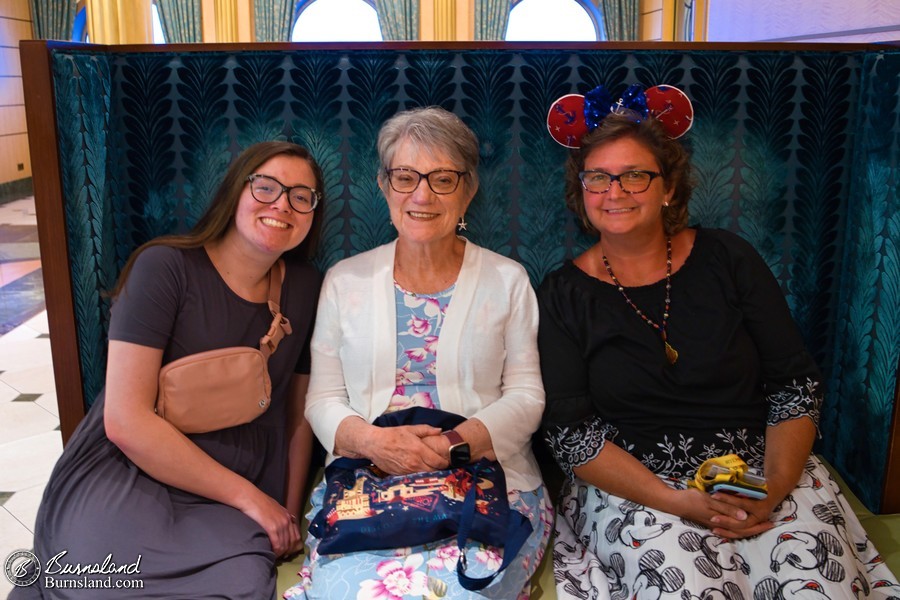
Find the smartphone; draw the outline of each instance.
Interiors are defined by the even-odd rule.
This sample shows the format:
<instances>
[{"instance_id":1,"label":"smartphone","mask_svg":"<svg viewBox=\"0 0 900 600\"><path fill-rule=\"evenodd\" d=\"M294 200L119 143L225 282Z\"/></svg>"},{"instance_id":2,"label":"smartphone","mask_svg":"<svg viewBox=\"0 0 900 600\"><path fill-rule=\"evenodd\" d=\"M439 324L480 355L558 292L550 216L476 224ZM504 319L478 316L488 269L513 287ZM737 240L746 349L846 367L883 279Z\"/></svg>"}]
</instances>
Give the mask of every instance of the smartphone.
<instances>
[{"instance_id":1,"label":"smartphone","mask_svg":"<svg viewBox=\"0 0 900 600\"><path fill-rule=\"evenodd\" d=\"M766 491L761 489L755 489L729 483L717 483L710 486L709 491L711 493L720 492L727 493L747 498L756 499L763 499L767 497Z\"/></svg>"}]
</instances>

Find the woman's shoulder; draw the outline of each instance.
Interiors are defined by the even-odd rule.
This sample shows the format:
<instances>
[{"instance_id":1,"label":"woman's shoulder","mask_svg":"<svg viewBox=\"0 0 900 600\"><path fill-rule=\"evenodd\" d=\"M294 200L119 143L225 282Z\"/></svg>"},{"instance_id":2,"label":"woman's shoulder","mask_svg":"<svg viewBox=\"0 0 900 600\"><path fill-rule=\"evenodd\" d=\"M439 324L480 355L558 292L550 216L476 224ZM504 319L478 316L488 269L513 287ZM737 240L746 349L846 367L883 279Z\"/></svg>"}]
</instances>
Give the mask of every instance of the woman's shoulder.
<instances>
[{"instance_id":1,"label":"woman's shoulder","mask_svg":"<svg viewBox=\"0 0 900 600\"><path fill-rule=\"evenodd\" d=\"M146 247L135 259L136 264L140 262L145 264L168 263L183 263L185 259L184 255L186 251L182 249L163 244L154 245Z\"/></svg>"},{"instance_id":2,"label":"woman's shoulder","mask_svg":"<svg viewBox=\"0 0 900 600\"><path fill-rule=\"evenodd\" d=\"M386 250L393 244L389 243L354 255L340 260L331 266L327 271L326 276L332 276L346 274L370 270L379 258L385 255Z\"/></svg>"},{"instance_id":3,"label":"woman's shoulder","mask_svg":"<svg viewBox=\"0 0 900 600\"><path fill-rule=\"evenodd\" d=\"M317 303L320 294L322 282L322 275L318 269L306 259L299 259L285 258L285 276L283 286L292 294L292 298L302 298L300 306L306 306L306 302Z\"/></svg>"},{"instance_id":4,"label":"woman's shoulder","mask_svg":"<svg viewBox=\"0 0 900 600\"><path fill-rule=\"evenodd\" d=\"M705 257L709 260L734 268L743 265L752 265L765 264L761 256L752 243L737 233L728 230L716 228L702 228L698 227L695 249L700 249L697 253L701 259Z\"/></svg>"},{"instance_id":5,"label":"woman's shoulder","mask_svg":"<svg viewBox=\"0 0 900 600\"><path fill-rule=\"evenodd\" d=\"M616 289L594 279L582 271L570 260L566 260L563 264L546 275L537 290L537 300L540 311L540 327L544 330L558 329L573 339L583 335L597 333L594 329L584 327L586 320L599 324L611 324L616 317L607 318L606 314L612 304L607 302L609 290ZM596 318L602 314L604 318Z\"/></svg>"},{"instance_id":6,"label":"woman's shoulder","mask_svg":"<svg viewBox=\"0 0 900 600\"><path fill-rule=\"evenodd\" d=\"M146 248L135 257L133 265L122 288L116 297L111 310L110 338L163 348L168 340L168 333L173 320L186 298L186 290L197 279L188 266L190 251L163 245L154 245ZM158 329L154 327L160 324L167 324Z\"/></svg>"},{"instance_id":7,"label":"woman's shoulder","mask_svg":"<svg viewBox=\"0 0 900 600\"><path fill-rule=\"evenodd\" d=\"M139 279L143 281L159 281L163 279L175 279L180 281L188 278L187 271L198 262L198 258L192 255L192 251L161 244L147 247L135 257L132 269L128 279Z\"/></svg>"},{"instance_id":8,"label":"woman's shoulder","mask_svg":"<svg viewBox=\"0 0 900 600\"><path fill-rule=\"evenodd\" d=\"M567 259L558 267L547 274L538 287L538 297L552 295L565 291L571 290L578 286L587 275L577 268L571 259Z\"/></svg>"},{"instance_id":9,"label":"woman's shoulder","mask_svg":"<svg viewBox=\"0 0 900 600\"><path fill-rule=\"evenodd\" d=\"M393 243L389 243L340 260L328 268L324 275L322 285L323 289L328 289L334 292L354 288L366 288L371 286L374 280L373 276L380 268L387 269L392 267L393 252L392 247Z\"/></svg>"},{"instance_id":10,"label":"woman's shoulder","mask_svg":"<svg viewBox=\"0 0 900 600\"><path fill-rule=\"evenodd\" d=\"M573 260L566 260L563 264L546 275L536 291L537 301L546 315L554 315L558 318L562 318L576 314L585 309L589 304L594 305L597 292L597 282L574 265Z\"/></svg>"},{"instance_id":11,"label":"woman's shoulder","mask_svg":"<svg viewBox=\"0 0 900 600\"><path fill-rule=\"evenodd\" d=\"M697 240L701 243L706 243L712 246L720 249L730 254L758 254L751 243L737 233L729 230L718 228L707 228L697 227Z\"/></svg>"},{"instance_id":12,"label":"woman's shoulder","mask_svg":"<svg viewBox=\"0 0 900 600\"><path fill-rule=\"evenodd\" d=\"M312 263L305 259L299 260L295 260L285 259L285 265L286 277L292 280L298 280L305 283L312 282L320 282L322 276L320 272Z\"/></svg>"},{"instance_id":13,"label":"woman's shoulder","mask_svg":"<svg viewBox=\"0 0 900 600\"><path fill-rule=\"evenodd\" d=\"M528 277L525 267L519 262L511 258L477 245L471 242L467 242L468 246L468 250L475 254L480 255L481 264L496 270L517 276Z\"/></svg>"}]
</instances>

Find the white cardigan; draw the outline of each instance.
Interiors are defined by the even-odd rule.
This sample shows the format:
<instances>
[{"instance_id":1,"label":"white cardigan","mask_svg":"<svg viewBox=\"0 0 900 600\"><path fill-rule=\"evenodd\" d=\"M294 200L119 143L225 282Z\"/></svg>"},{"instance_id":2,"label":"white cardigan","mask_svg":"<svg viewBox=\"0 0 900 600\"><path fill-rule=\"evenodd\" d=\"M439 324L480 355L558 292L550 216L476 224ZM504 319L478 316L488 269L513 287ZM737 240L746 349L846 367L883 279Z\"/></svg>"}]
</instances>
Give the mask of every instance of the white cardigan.
<instances>
[{"instance_id":1,"label":"white cardigan","mask_svg":"<svg viewBox=\"0 0 900 600\"><path fill-rule=\"evenodd\" d=\"M443 322L438 344L437 387L441 409L481 420L489 432L495 453L506 474L508 488L529 491L541 486L541 475L531 449L531 435L538 428L545 403L536 340L538 317L536 298L524 268L519 263L467 242L463 264ZM396 386L396 317L393 270L396 241L341 261L328 271L324 279L311 346L312 368L305 415L332 460L338 425L347 417L359 416L371 422L385 411Z\"/></svg>"}]
</instances>

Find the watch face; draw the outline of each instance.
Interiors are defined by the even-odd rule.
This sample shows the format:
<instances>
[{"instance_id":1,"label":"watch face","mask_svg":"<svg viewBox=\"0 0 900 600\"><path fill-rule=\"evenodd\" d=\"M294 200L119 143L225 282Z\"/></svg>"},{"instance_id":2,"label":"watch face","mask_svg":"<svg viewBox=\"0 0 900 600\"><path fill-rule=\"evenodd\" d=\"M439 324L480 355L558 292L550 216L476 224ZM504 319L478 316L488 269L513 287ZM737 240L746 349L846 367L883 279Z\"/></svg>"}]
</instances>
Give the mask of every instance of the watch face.
<instances>
[{"instance_id":1,"label":"watch face","mask_svg":"<svg viewBox=\"0 0 900 600\"><path fill-rule=\"evenodd\" d=\"M469 463L471 458L469 444L467 443L461 443L455 445L450 448L450 460L451 466L457 467L459 466L463 466Z\"/></svg>"}]
</instances>

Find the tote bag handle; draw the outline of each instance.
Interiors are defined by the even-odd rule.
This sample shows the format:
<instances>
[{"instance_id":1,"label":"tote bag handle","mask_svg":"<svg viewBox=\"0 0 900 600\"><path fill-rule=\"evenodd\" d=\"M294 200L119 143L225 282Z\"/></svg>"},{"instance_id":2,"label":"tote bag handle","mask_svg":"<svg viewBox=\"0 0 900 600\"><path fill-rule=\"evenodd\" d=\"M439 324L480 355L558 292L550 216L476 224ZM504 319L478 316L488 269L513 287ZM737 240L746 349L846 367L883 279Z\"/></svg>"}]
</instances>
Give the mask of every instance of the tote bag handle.
<instances>
[{"instance_id":1,"label":"tote bag handle","mask_svg":"<svg viewBox=\"0 0 900 600\"><path fill-rule=\"evenodd\" d=\"M531 523L516 510L510 508L508 516L506 544L504 545L502 562L498 570L493 574L483 577L471 577L466 574L467 566L467 561L465 553L466 542L473 523L476 503L476 495L477 485L473 484L467 493L462 506L459 527L457 535L457 542L460 554L457 564L457 577L461 586L470 591L479 591L488 586L512 561L517 555L532 531ZM480 465L476 464L472 473L476 483L478 480Z\"/></svg>"}]
</instances>

